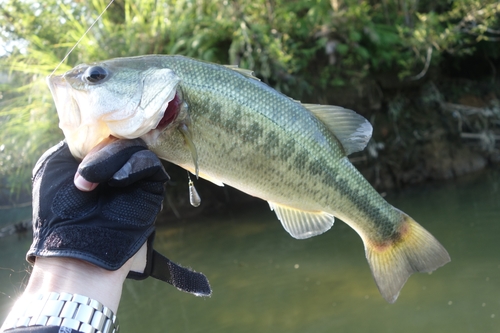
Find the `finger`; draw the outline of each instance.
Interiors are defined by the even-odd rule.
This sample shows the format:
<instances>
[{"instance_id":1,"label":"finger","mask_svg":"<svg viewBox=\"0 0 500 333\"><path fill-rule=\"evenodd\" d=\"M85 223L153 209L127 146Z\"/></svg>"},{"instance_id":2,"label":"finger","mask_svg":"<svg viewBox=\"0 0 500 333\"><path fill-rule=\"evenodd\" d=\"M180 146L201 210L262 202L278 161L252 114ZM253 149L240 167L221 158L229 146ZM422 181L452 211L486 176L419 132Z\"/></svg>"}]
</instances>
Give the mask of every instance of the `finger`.
<instances>
[{"instance_id":1,"label":"finger","mask_svg":"<svg viewBox=\"0 0 500 333\"><path fill-rule=\"evenodd\" d=\"M105 182L111 179L115 173L123 167L131 157L134 154L139 151L148 149L146 145L142 139L120 140L115 139L107 139L96 147L93 151L87 155L79 166L78 171L81 176L88 181L94 183L100 183Z\"/></svg>"},{"instance_id":2,"label":"finger","mask_svg":"<svg viewBox=\"0 0 500 333\"><path fill-rule=\"evenodd\" d=\"M88 181L79 174L78 171L77 171L75 175L74 182L75 185L79 190L84 191L91 191L95 189L98 185L98 183L93 183Z\"/></svg>"},{"instance_id":3,"label":"finger","mask_svg":"<svg viewBox=\"0 0 500 333\"><path fill-rule=\"evenodd\" d=\"M111 144L112 143L119 140L118 138L111 135L108 136L108 137L102 140L87 153L89 154L93 154L97 152L106 146Z\"/></svg>"},{"instance_id":4,"label":"finger","mask_svg":"<svg viewBox=\"0 0 500 333\"><path fill-rule=\"evenodd\" d=\"M78 173L80 172L76 171L74 179L74 183L77 188L82 191L91 191L96 188L99 183L93 183L88 181L83 177ZM103 140L90 150L88 154L94 154L106 146L119 139L110 135L109 137Z\"/></svg>"},{"instance_id":5,"label":"finger","mask_svg":"<svg viewBox=\"0 0 500 333\"><path fill-rule=\"evenodd\" d=\"M111 186L127 186L140 180L147 179L150 181L156 181L164 183L170 179L163 167L162 163L154 153L148 150L142 150L132 155L128 161L124 164L122 168L115 173L109 183Z\"/></svg>"}]
</instances>

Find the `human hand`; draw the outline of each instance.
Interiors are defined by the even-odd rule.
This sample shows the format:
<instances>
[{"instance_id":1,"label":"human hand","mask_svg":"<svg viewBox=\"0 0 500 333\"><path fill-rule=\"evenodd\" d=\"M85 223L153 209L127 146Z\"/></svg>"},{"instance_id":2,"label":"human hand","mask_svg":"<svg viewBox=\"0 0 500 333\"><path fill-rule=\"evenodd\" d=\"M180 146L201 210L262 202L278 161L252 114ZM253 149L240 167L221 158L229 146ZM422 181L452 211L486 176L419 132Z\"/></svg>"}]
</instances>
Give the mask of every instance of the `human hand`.
<instances>
[{"instance_id":1,"label":"human hand","mask_svg":"<svg viewBox=\"0 0 500 333\"><path fill-rule=\"evenodd\" d=\"M164 191L164 183L168 180L168 176L156 156L148 150L142 140L118 140L106 146L101 150L89 155L80 165L71 155L66 143L62 143L47 152L38 162L34 171L33 193L34 241L28 253L28 261L34 261L34 256L59 256L80 259L109 270L116 270L138 251L154 230L154 222L162 204ZM73 183L77 169L79 175L88 181L100 185L89 191L83 192L77 189Z\"/></svg>"},{"instance_id":2,"label":"human hand","mask_svg":"<svg viewBox=\"0 0 500 333\"><path fill-rule=\"evenodd\" d=\"M211 291L208 282L203 274L194 272L177 265L153 250L154 230L154 222L162 204L164 192L164 184L169 178L157 157L149 151L141 139L133 140L116 140L89 154L80 164L72 157L67 145L63 142L49 150L41 157L34 170L33 193L33 217L34 241L27 255L27 260L34 263L35 257L67 257L83 260L108 270L117 270L139 251L134 259L128 278L141 279L151 276L172 284L182 290L199 295L210 295ZM147 246L142 246L147 240Z\"/></svg>"}]
</instances>

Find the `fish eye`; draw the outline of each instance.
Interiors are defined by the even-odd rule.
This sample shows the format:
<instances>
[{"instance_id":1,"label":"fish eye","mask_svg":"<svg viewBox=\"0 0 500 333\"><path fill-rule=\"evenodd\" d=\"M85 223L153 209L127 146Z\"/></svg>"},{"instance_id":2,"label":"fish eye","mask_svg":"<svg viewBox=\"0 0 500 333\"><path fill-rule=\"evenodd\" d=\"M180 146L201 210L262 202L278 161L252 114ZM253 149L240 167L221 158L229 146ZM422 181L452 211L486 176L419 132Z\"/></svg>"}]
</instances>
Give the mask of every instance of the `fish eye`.
<instances>
[{"instance_id":1,"label":"fish eye","mask_svg":"<svg viewBox=\"0 0 500 333\"><path fill-rule=\"evenodd\" d=\"M87 68L83 76L85 80L89 83L97 83L100 81L104 80L108 75L108 74L107 70L99 66L94 66Z\"/></svg>"}]
</instances>

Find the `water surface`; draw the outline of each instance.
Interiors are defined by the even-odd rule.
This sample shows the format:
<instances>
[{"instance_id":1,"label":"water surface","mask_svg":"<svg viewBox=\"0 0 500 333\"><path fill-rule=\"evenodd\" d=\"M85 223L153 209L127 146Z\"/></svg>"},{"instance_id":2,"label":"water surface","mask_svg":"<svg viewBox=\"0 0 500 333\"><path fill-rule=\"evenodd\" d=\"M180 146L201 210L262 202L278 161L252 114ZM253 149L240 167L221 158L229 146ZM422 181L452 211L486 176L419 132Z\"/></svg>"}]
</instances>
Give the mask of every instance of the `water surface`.
<instances>
[{"instance_id":1,"label":"water surface","mask_svg":"<svg viewBox=\"0 0 500 333\"><path fill-rule=\"evenodd\" d=\"M174 261L206 274L214 291L211 298L200 298L183 293L168 285L153 279L126 282L119 314L121 332L220 332L242 333L247 332L406 332L500 332L500 198L500 172L489 172L458 181L423 186L388 196L387 200L410 215L437 237L450 253L452 262L430 274L416 274L409 278L396 304L389 304L379 295L364 256L363 245L356 233L339 220L328 233L306 240L295 240L288 235L265 203L244 211L234 211L215 217L176 223L157 230L156 248ZM4 318L12 301L21 291L27 265L23 259L31 240L29 235L25 237L11 236L0 240L0 316Z\"/></svg>"}]
</instances>

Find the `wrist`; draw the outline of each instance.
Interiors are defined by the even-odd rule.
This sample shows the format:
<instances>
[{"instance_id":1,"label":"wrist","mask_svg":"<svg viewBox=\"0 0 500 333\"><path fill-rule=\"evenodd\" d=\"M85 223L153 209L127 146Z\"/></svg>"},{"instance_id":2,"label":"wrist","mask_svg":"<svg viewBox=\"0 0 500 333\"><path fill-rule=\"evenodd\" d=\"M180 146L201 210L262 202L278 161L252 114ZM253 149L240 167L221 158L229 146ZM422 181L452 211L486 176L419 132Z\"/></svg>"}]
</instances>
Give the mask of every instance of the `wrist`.
<instances>
[{"instance_id":1,"label":"wrist","mask_svg":"<svg viewBox=\"0 0 500 333\"><path fill-rule=\"evenodd\" d=\"M85 296L95 300L101 303L115 313L117 312L122 290L123 283L128 273L128 268L121 268L115 271L109 271L81 260L59 257L37 257L33 269L32 273L23 297L28 297L42 293L55 292L62 293L77 294Z\"/></svg>"}]
</instances>

